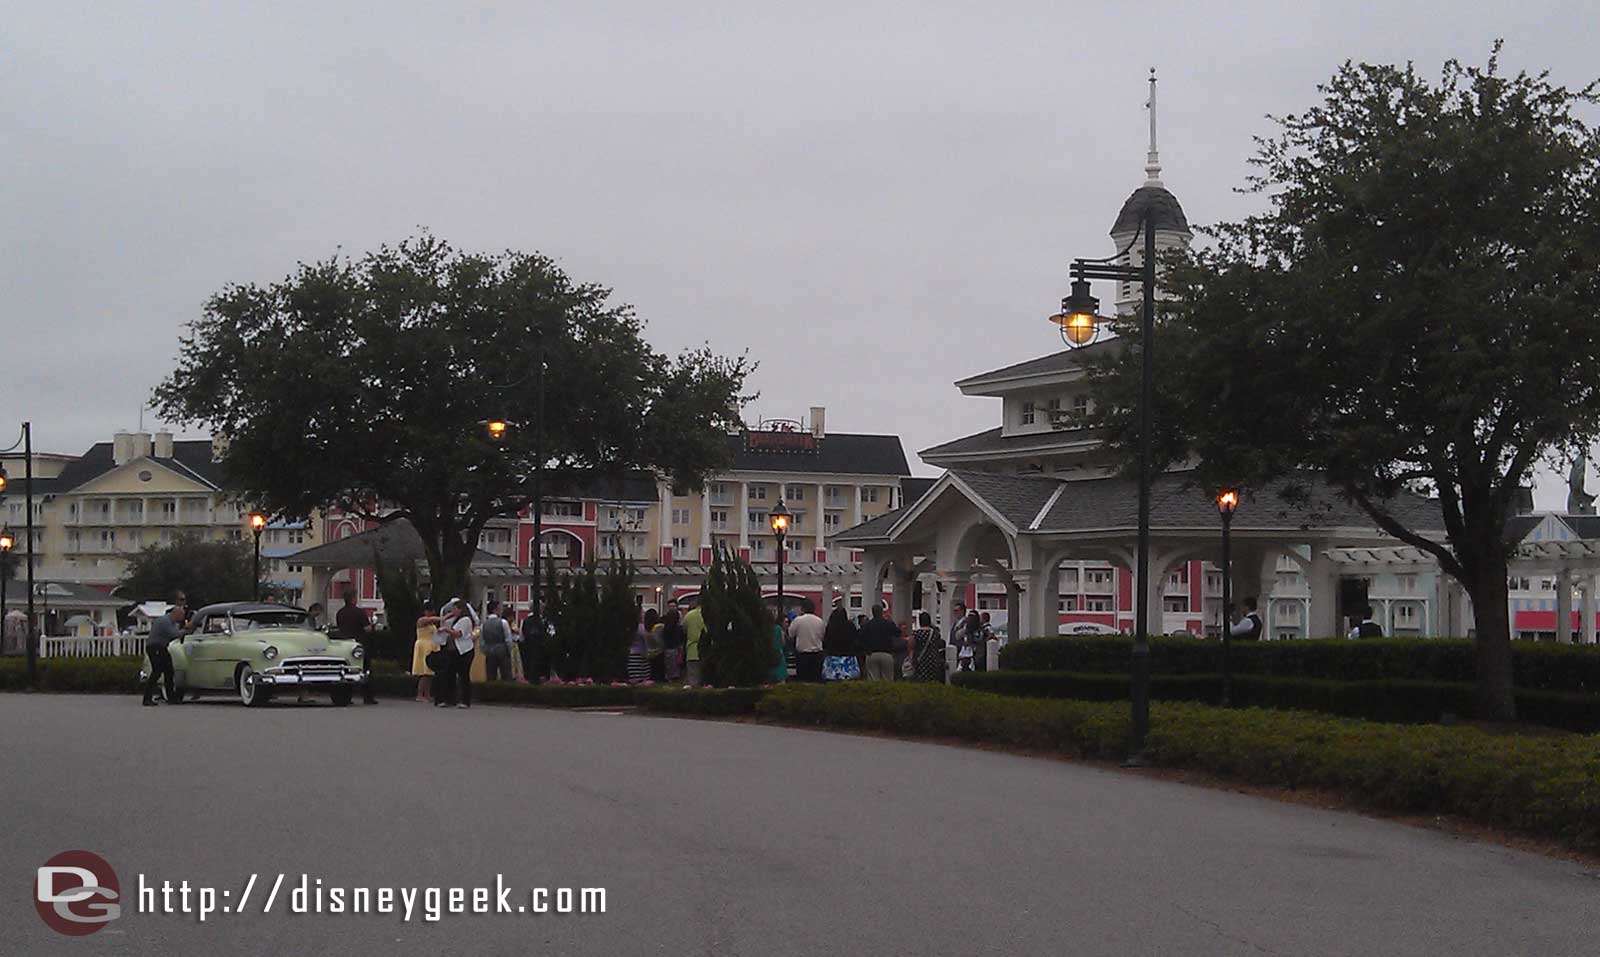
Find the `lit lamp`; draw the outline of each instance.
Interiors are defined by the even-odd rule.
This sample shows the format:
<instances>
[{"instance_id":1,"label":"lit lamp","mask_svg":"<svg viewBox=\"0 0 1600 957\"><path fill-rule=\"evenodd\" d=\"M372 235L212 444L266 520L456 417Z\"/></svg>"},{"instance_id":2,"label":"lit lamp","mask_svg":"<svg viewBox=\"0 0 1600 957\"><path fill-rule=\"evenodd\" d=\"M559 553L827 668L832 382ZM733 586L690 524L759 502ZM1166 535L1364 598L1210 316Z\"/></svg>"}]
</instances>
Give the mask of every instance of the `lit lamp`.
<instances>
[{"instance_id":1,"label":"lit lamp","mask_svg":"<svg viewBox=\"0 0 1600 957\"><path fill-rule=\"evenodd\" d=\"M1062 301L1062 313L1051 316L1050 320L1058 325L1063 341L1074 348L1089 344L1097 338L1104 320L1098 314L1099 300L1091 294L1088 281L1080 279L1073 282L1071 294Z\"/></svg>"},{"instance_id":2,"label":"lit lamp","mask_svg":"<svg viewBox=\"0 0 1600 957\"><path fill-rule=\"evenodd\" d=\"M486 430L488 435L491 440L497 443L502 441L507 433L509 426L505 420L497 419L491 419L486 424Z\"/></svg>"},{"instance_id":3,"label":"lit lamp","mask_svg":"<svg viewBox=\"0 0 1600 957\"><path fill-rule=\"evenodd\" d=\"M10 554L14 546L14 539L9 529L0 530L0 631L3 631L7 611L6 602L6 591L9 574L8 566Z\"/></svg>"},{"instance_id":4,"label":"lit lamp","mask_svg":"<svg viewBox=\"0 0 1600 957\"><path fill-rule=\"evenodd\" d=\"M780 628L783 624L785 615L785 602L783 578L785 559L785 539L790 525L791 515L780 499L770 513L769 522L777 544L777 564L778 616Z\"/></svg>"},{"instance_id":5,"label":"lit lamp","mask_svg":"<svg viewBox=\"0 0 1600 957\"><path fill-rule=\"evenodd\" d=\"M260 572L260 545L262 534L267 524L267 517L261 513L251 513L248 518L249 523L254 539L254 560L253 564L254 580L254 596L256 601L261 601Z\"/></svg>"},{"instance_id":6,"label":"lit lamp","mask_svg":"<svg viewBox=\"0 0 1600 957\"><path fill-rule=\"evenodd\" d=\"M1222 580L1222 603L1223 607L1221 635L1222 706L1231 707L1231 672L1228 652L1231 624L1231 568L1230 539L1231 521L1238 503L1239 495L1237 489L1225 489L1217 495L1217 506L1222 524L1222 553L1221 558Z\"/></svg>"},{"instance_id":7,"label":"lit lamp","mask_svg":"<svg viewBox=\"0 0 1600 957\"><path fill-rule=\"evenodd\" d=\"M6 490L8 482L8 477L4 468L0 466L0 494L4 494Z\"/></svg>"}]
</instances>

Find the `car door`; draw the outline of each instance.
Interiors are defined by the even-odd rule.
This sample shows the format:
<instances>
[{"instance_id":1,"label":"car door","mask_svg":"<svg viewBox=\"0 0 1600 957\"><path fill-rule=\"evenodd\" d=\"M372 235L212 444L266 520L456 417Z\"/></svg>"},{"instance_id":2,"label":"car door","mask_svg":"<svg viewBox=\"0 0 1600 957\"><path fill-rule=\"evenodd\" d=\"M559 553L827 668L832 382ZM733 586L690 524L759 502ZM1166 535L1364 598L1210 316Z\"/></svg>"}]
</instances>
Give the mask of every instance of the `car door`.
<instances>
[{"instance_id":1,"label":"car door","mask_svg":"<svg viewBox=\"0 0 1600 957\"><path fill-rule=\"evenodd\" d=\"M190 664L189 684L196 688L217 689L231 687L232 677L227 665L228 648L231 642L227 615L214 615L196 620L194 631L184 639L184 644Z\"/></svg>"}]
</instances>

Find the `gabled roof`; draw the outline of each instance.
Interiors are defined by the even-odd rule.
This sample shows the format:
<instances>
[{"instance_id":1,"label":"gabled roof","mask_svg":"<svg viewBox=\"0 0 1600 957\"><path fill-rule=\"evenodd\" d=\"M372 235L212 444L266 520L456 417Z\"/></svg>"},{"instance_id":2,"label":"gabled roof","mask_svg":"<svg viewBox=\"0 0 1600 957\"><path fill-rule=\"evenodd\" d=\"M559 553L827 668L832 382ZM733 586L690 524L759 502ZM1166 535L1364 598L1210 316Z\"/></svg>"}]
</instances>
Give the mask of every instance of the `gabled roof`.
<instances>
[{"instance_id":1,"label":"gabled roof","mask_svg":"<svg viewBox=\"0 0 1600 957\"><path fill-rule=\"evenodd\" d=\"M285 557L296 564L338 568L354 567L363 568L373 566L374 552L384 563L425 562L426 555L420 535L407 520L398 519L348 537L308 548ZM473 561L473 567L516 567L507 559L478 548Z\"/></svg>"},{"instance_id":2,"label":"gabled roof","mask_svg":"<svg viewBox=\"0 0 1600 957\"><path fill-rule=\"evenodd\" d=\"M747 448L744 433L734 433L727 437L735 471L764 471L905 476L911 473L899 436L891 435L829 433L816 440L814 449L775 450Z\"/></svg>"},{"instance_id":3,"label":"gabled roof","mask_svg":"<svg viewBox=\"0 0 1600 957\"><path fill-rule=\"evenodd\" d=\"M887 512L828 537L828 541L835 545L848 545L882 540L886 538L889 531L905 512L905 507ZM910 504L911 500L908 496L906 500Z\"/></svg>"},{"instance_id":4,"label":"gabled roof","mask_svg":"<svg viewBox=\"0 0 1600 957\"><path fill-rule=\"evenodd\" d=\"M139 457L147 458L171 469L181 475L188 476L214 489L220 489L222 484L221 466L212 461L213 447L210 440L174 441L174 455L170 458L160 458L153 455ZM59 493L70 492L116 469L112 442L101 442L94 445L81 456L66 465L55 481L57 486L52 490Z\"/></svg>"},{"instance_id":5,"label":"gabled roof","mask_svg":"<svg viewBox=\"0 0 1600 957\"><path fill-rule=\"evenodd\" d=\"M1105 354L1114 354L1126 346L1122 339L1110 338L1081 347L1071 348L958 380L954 384L963 391L994 385L1013 380L1060 374L1082 369L1090 357Z\"/></svg>"},{"instance_id":6,"label":"gabled roof","mask_svg":"<svg viewBox=\"0 0 1600 957\"><path fill-rule=\"evenodd\" d=\"M904 477L901 482L901 496L902 506L910 506L918 500L937 483L938 478L920 477Z\"/></svg>"},{"instance_id":7,"label":"gabled roof","mask_svg":"<svg viewBox=\"0 0 1600 957\"><path fill-rule=\"evenodd\" d=\"M1085 428L1064 429L1005 436L1000 426L922 450L918 454L926 461L976 455L1023 453L1033 450L1044 452L1069 444L1094 440L1096 430Z\"/></svg>"}]
</instances>

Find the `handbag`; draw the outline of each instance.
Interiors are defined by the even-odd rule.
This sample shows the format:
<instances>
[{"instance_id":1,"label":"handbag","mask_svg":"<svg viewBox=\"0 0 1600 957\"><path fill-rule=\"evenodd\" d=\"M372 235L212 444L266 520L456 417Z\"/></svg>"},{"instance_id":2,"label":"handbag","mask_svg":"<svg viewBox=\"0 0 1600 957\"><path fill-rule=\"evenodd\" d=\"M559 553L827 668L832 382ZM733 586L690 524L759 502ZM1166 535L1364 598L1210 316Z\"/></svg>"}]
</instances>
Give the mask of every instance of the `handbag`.
<instances>
[{"instance_id":1,"label":"handbag","mask_svg":"<svg viewBox=\"0 0 1600 957\"><path fill-rule=\"evenodd\" d=\"M447 666L447 662L444 654L442 650L436 650L427 654L424 659L425 663L429 668L436 673L443 671Z\"/></svg>"}]
</instances>

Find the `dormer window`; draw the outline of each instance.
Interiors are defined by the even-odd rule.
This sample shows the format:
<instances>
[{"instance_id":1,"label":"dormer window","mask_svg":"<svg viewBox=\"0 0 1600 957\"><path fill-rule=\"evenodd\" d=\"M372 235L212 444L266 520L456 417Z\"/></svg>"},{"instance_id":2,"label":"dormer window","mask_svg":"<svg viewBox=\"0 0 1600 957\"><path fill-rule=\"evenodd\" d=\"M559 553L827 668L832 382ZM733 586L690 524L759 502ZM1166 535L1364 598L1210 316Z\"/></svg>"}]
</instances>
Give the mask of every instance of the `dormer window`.
<instances>
[{"instance_id":1,"label":"dormer window","mask_svg":"<svg viewBox=\"0 0 1600 957\"><path fill-rule=\"evenodd\" d=\"M1035 421L1035 403L1030 400L1022 402L1020 414L1020 425L1033 425Z\"/></svg>"}]
</instances>

